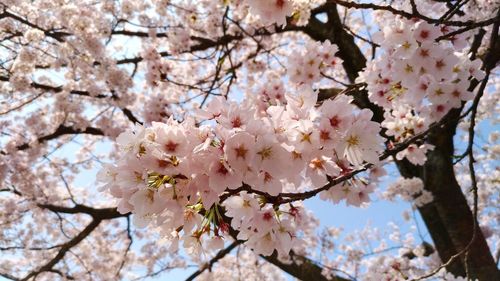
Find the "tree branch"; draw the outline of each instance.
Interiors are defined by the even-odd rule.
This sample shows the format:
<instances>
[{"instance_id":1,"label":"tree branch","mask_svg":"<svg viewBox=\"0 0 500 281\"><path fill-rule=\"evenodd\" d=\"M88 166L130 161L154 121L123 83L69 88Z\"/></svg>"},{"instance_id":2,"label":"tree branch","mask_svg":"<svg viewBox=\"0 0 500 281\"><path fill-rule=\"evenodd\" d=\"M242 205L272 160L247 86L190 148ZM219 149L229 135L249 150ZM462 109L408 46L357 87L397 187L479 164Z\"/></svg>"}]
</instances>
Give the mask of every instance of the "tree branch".
<instances>
[{"instance_id":1,"label":"tree branch","mask_svg":"<svg viewBox=\"0 0 500 281\"><path fill-rule=\"evenodd\" d=\"M62 245L62 246L58 253L49 261L38 269L29 273L25 277L20 280L25 281L31 279L29 278L35 277L44 272L51 271L58 262L63 259L66 253L73 247L79 244L83 240L95 229L99 226L101 220L97 219L93 219L90 224L85 227L79 234L69 241Z\"/></svg>"},{"instance_id":2,"label":"tree branch","mask_svg":"<svg viewBox=\"0 0 500 281\"><path fill-rule=\"evenodd\" d=\"M278 257L277 252L275 252L270 256L261 256L261 257L298 279L304 281L349 281L351 280L338 276L333 276L333 278L327 278L323 273L323 268L314 263L313 261L305 257L296 254L292 251L290 254L291 263L287 263L280 261Z\"/></svg>"},{"instance_id":3,"label":"tree branch","mask_svg":"<svg viewBox=\"0 0 500 281\"><path fill-rule=\"evenodd\" d=\"M235 248L240 245L243 241L237 240L233 242L227 247L221 250L208 262L204 264L196 271L185 280L187 281L191 281L208 269L211 269L213 265L228 254Z\"/></svg>"}]
</instances>

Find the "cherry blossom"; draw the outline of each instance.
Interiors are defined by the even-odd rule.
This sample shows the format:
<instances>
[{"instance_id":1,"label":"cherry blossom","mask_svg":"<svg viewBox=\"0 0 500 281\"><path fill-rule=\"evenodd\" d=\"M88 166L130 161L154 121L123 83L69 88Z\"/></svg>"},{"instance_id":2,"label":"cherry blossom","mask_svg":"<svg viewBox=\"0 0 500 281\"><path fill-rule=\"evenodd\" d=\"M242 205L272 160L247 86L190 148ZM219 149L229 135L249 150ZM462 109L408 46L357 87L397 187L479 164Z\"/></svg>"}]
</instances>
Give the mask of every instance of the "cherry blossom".
<instances>
[{"instance_id":1,"label":"cherry blossom","mask_svg":"<svg viewBox=\"0 0 500 281\"><path fill-rule=\"evenodd\" d=\"M498 221L499 135L494 126L499 122L499 1L402 1L286 0L192 0L8 1L0 3L0 217L0 277L15 280L144 280L179 270L192 275L187 280L286 280L285 272L300 280L470 280L498 279L499 226ZM359 217L342 226L335 222L347 216L342 208L361 209ZM374 210L384 203L384 222Z\"/></svg>"}]
</instances>

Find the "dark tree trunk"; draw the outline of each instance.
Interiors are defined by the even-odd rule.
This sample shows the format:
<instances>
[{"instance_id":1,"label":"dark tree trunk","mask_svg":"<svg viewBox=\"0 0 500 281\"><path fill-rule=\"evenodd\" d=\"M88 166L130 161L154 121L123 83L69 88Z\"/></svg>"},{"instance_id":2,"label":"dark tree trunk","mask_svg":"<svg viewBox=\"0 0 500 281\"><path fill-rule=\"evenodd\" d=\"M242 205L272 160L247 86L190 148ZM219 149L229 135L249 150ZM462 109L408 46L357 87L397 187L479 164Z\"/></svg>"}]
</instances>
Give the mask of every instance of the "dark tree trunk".
<instances>
[{"instance_id":1,"label":"dark tree trunk","mask_svg":"<svg viewBox=\"0 0 500 281\"><path fill-rule=\"evenodd\" d=\"M461 189L456 179L453 167L454 146L453 141L457 124L456 120L460 114L460 110L454 110L446 117L451 120L444 126L430 132L427 141L436 147L427 154L428 159L424 167L416 167L406 162L397 164L403 177L418 177L423 180L425 189L433 193L434 199L431 203L419 208L421 214L434 241L437 250L443 262L447 261L454 255L465 249L472 239L474 230L473 214ZM468 272L468 278L483 280L500 280L500 274L483 234L478 227L473 243L469 247L467 261L465 263L465 254L463 254L448 266L447 270L457 275L464 276Z\"/></svg>"}]
</instances>

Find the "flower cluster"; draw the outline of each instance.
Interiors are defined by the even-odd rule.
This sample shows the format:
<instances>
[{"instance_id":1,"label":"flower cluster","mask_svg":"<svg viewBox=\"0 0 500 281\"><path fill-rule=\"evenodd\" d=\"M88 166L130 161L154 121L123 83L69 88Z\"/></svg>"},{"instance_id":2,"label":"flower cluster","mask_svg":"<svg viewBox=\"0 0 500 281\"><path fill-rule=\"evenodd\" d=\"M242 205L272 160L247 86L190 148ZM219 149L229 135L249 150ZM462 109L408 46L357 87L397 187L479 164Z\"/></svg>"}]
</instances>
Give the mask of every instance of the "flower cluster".
<instances>
[{"instance_id":1,"label":"flower cluster","mask_svg":"<svg viewBox=\"0 0 500 281\"><path fill-rule=\"evenodd\" d=\"M330 43L327 39L324 43L314 42L308 42L303 51L295 50L290 56L289 63L287 69L291 81L298 84L306 84L311 85L320 80L325 72L337 70L342 65L342 60L334 55L339 51L337 46Z\"/></svg>"},{"instance_id":2,"label":"flower cluster","mask_svg":"<svg viewBox=\"0 0 500 281\"><path fill-rule=\"evenodd\" d=\"M275 74L271 74L267 81L258 87L256 93L257 98L253 101L259 111L266 111L268 107L273 106L286 104L285 93L285 86L282 80Z\"/></svg>"},{"instance_id":3,"label":"flower cluster","mask_svg":"<svg viewBox=\"0 0 500 281\"><path fill-rule=\"evenodd\" d=\"M145 79L148 85L153 87L156 86L161 79L162 75L166 75L169 70L168 64L162 61L161 55L157 52L155 48L150 47L143 52L143 56L144 60L147 64L146 65L146 70Z\"/></svg>"},{"instance_id":4,"label":"flower cluster","mask_svg":"<svg viewBox=\"0 0 500 281\"><path fill-rule=\"evenodd\" d=\"M151 126L146 128L138 125L130 131L121 134L117 140L123 152L121 159L114 165L108 165L101 172L99 178L114 197L121 198L117 209L122 213L133 212L136 225L143 226L150 224L160 226L165 234L173 239L183 239L188 252L197 255L202 248L219 248L223 246L223 237L229 234L228 216L239 239L247 240L246 245L258 253L269 255L276 249L281 255L286 255L299 238L302 230L310 228L308 215L298 203L282 204L273 202L273 198L281 198L284 192L299 192L324 186L332 178L345 174L366 163L377 163L379 153L383 149L379 124L371 121L372 113L368 110L357 110L351 103L351 99L342 95L317 105L317 93L305 85L296 89L298 94L285 93L278 85L273 91L280 92L285 96L277 98L275 94L269 106L262 107L248 99L240 103L232 102L220 97L212 99L204 110L199 110L196 114L199 120L208 121L197 126L194 118L187 118L182 122L175 121L172 116L164 123L152 122ZM348 204L357 205L369 201L368 194L373 191L373 185L361 180L353 180L324 193L321 197L336 202L346 198Z\"/></svg>"},{"instance_id":5,"label":"flower cluster","mask_svg":"<svg viewBox=\"0 0 500 281\"><path fill-rule=\"evenodd\" d=\"M413 202L418 207L420 207L431 202L433 200L433 196L431 192L424 190L424 185L421 179L417 178L406 179L404 178L399 178L398 180L389 186L382 196L389 200L394 200L398 194L403 200Z\"/></svg>"},{"instance_id":6,"label":"flower cluster","mask_svg":"<svg viewBox=\"0 0 500 281\"><path fill-rule=\"evenodd\" d=\"M402 141L426 130L430 124L441 119L450 109L460 107L462 103L472 99L473 95L468 89L470 76L481 80L485 74L479 70L480 60L470 61L464 52L459 52L460 46L454 45L446 41L436 41L440 36L450 31L424 22L415 22L400 18L396 18L393 24L385 26L382 31L375 36L385 53L367 64L367 68L360 75L360 79L366 82L370 101L384 108L385 112L382 127L387 128L387 135L392 136L396 142ZM433 147L426 145L418 146L414 145L399 155L399 158L405 157L414 164L422 165L425 161L425 152Z\"/></svg>"},{"instance_id":7,"label":"flower cluster","mask_svg":"<svg viewBox=\"0 0 500 281\"><path fill-rule=\"evenodd\" d=\"M146 124L150 124L153 122L162 122L167 121L169 117L173 115L173 110L172 110L170 101L168 96L160 94L153 94L145 100L144 103L143 117Z\"/></svg>"},{"instance_id":8,"label":"flower cluster","mask_svg":"<svg viewBox=\"0 0 500 281\"><path fill-rule=\"evenodd\" d=\"M287 17L292 24L302 26L307 24L311 14L311 9L321 4L325 0L243 0L244 3L248 5L249 9L250 15L257 16L259 24L267 25L276 24L279 26L283 26L287 24Z\"/></svg>"},{"instance_id":9,"label":"flower cluster","mask_svg":"<svg viewBox=\"0 0 500 281\"><path fill-rule=\"evenodd\" d=\"M250 8L250 13L259 16L260 20L265 24L272 24L276 23L279 25L286 25L286 17L292 15L293 11L293 0L247 0L248 4Z\"/></svg>"}]
</instances>

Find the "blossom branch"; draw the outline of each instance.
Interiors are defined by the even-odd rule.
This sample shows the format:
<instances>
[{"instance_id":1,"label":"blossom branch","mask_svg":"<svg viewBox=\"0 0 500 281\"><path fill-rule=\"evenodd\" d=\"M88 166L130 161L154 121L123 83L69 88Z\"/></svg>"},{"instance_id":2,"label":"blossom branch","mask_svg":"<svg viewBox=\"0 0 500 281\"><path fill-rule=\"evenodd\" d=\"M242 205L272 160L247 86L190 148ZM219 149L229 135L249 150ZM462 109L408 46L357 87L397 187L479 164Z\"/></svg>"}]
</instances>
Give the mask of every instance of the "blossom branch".
<instances>
[{"instance_id":1,"label":"blossom branch","mask_svg":"<svg viewBox=\"0 0 500 281\"><path fill-rule=\"evenodd\" d=\"M415 9L413 9L412 13L397 9L389 5L386 6L369 3L357 3L349 1L339 0L329 0L328 3L333 3L349 8L362 9L381 10L391 12L392 14L399 15L405 18L410 19L417 18L433 24L443 24L449 26L473 26L477 27L486 26L493 24L496 20L495 18L491 18L486 20L476 22L472 21L444 21L440 19L434 19L421 14Z\"/></svg>"},{"instance_id":2,"label":"blossom branch","mask_svg":"<svg viewBox=\"0 0 500 281\"><path fill-rule=\"evenodd\" d=\"M278 257L276 252L269 256L261 256L266 260L271 263L298 279L305 281L351 281L354 279L348 279L338 276L334 276L331 278L326 277L323 273L323 268L319 266L307 257L301 256L296 254L292 251L290 254L291 263L281 261Z\"/></svg>"},{"instance_id":3,"label":"blossom branch","mask_svg":"<svg viewBox=\"0 0 500 281\"><path fill-rule=\"evenodd\" d=\"M192 281L206 270L208 269L211 270L212 266L221 259L223 258L244 241L236 240L233 242L227 247L221 250L212 258L208 262L204 263L201 267L187 278L186 281Z\"/></svg>"},{"instance_id":4,"label":"blossom branch","mask_svg":"<svg viewBox=\"0 0 500 281\"><path fill-rule=\"evenodd\" d=\"M79 234L69 241L62 245L61 249L58 252L52 259L38 269L27 274L24 278L20 279L22 281L26 281L37 276L42 273L47 271L51 271L56 264L63 259L66 253L73 247L77 245L89 235L95 229L99 226L101 220L97 219L93 219Z\"/></svg>"},{"instance_id":5,"label":"blossom branch","mask_svg":"<svg viewBox=\"0 0 500 281\"><path fill-rule=\"evenodd\" d=\"M41 144L51 140L56 139L64 135L87 134L89 135L104 136L104 132L98 128L88 127L84 129L80 129L64 125L60 125L53 133L43 136L39 137L36 141ZM31 146L28 142L17 146L17 150L25 150L30 148ZM3 151L0 153L5 155L8 153Z\"/></svg>"}]
</instances>

